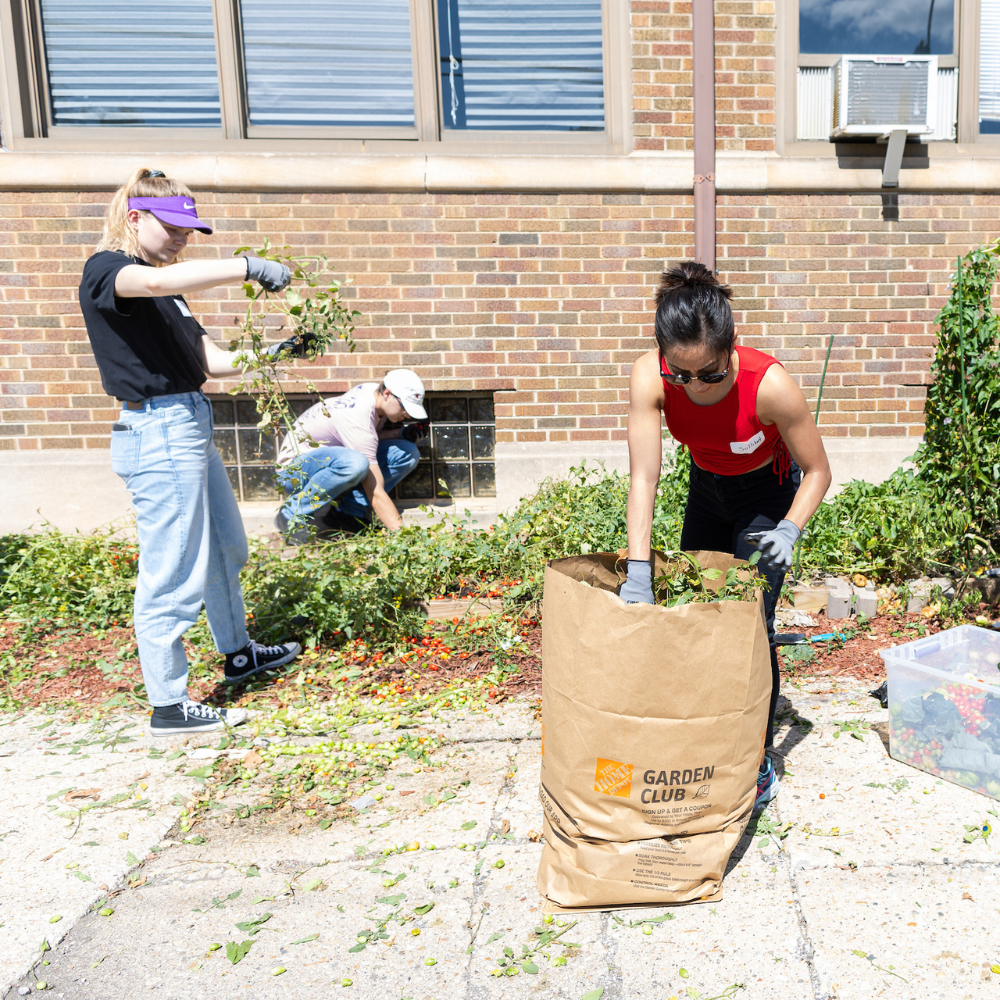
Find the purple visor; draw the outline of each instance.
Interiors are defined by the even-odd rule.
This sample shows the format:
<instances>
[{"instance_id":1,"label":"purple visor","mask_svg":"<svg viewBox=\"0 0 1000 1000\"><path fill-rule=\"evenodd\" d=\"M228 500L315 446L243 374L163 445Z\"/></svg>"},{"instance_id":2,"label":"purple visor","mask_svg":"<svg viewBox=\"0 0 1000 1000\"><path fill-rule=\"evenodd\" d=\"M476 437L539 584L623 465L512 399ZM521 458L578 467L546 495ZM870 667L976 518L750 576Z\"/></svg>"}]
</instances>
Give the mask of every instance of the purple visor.
<instances>
[{"instance_id":1,"label":"purple visor","mask_svg":"<svg viewBox=\"0 0 1000 1000\"><path fill-rule=\"evenodd\" d=\"M214 231L198 218L193 200L189 197L178 196L170 197L128 198L128 209L149 211L162 222L173 227L194 229L205 234L210 234Z\"/></svg>"}]
</instances>

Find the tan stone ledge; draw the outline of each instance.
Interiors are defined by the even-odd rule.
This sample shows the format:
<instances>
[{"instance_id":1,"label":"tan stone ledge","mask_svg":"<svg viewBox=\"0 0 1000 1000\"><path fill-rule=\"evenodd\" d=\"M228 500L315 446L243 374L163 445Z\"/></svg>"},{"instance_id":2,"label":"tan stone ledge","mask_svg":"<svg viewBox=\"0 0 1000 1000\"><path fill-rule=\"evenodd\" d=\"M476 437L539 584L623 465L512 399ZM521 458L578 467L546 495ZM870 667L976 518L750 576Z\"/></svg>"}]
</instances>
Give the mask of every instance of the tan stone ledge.
<instances>
[{"instance_id":1,"label":"tan stone ledge","mask_svg":"<svg viewBox=\"0 0 1000 1000\"><path fill-rule=\"evenodd\" d=\"M689 194L693 183L693 159L686 154L472 156L468 155L343 155L319 153L195 153L163 152L152 154L13 152L0 152L0 190L23 191L111 190L135 168L152 163L198 190L270 192L522 193L600 193ZM783 157L773 154L718 154L716 183L719 193L883 193L880 169L842 168L833 157ZM902 168L898 192L991 192L1000 189L1000 157L955 157L932 158L925 169Z\"/></svg>"}]
</instances>

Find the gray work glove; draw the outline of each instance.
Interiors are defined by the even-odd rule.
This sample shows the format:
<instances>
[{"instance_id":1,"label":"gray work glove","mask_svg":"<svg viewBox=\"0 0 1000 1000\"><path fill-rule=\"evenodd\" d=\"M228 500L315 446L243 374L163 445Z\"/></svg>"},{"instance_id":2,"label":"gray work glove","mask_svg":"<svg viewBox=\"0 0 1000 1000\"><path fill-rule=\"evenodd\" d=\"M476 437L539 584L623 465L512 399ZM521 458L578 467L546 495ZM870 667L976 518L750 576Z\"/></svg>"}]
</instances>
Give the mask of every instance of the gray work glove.
<instances>
[{"instance_id":1,"label":"gray work glove","mask_svg":"<svg viewBox=\"0 0 1000 1000\"><path fill-rule=\"evenodd\" d=\"M292 357L300 358L306 357L316 339L316 335L311 332L304 332L292 336L281 342L270 345L262 352L263 356L272 358L287 350Z\"/></svg>"},{"instance_id":2,"label":"gray work glove","mask_svg":"<svg viewBox=\"0 0 1000 1000\"><path fill-rule=\"evenodd\" d=\"M291 281L291 272L288 267L277 262L245 254L246 266L246 281L257 281L267 292L277 292L283 290Z\"/></svg>"},{"instance_id":3,"label":"gray work glove","mask_svg":"<svg viewBox=\"0 0 1000 1000\"><path fill-rule=\"evenodd\" d=\"M627 559L627 579L619 586L618 595L626 604L647 603L654 604L654 597L652 589L652 559L645 560Z\"/></svg>"},{"instance_id":4,"label":"gray work glove","mask_svg":"<svg viewBox=\"0 0 1000 1000\"><path fill-rule=\"evenodd\" d=\"M748 533L743 536L748 543L756 545L762 554L762 560L768 568L786 572L792 567L793 548L801 532L793 522L783 518L773 530Z\"/></svg>"}]
</instances>

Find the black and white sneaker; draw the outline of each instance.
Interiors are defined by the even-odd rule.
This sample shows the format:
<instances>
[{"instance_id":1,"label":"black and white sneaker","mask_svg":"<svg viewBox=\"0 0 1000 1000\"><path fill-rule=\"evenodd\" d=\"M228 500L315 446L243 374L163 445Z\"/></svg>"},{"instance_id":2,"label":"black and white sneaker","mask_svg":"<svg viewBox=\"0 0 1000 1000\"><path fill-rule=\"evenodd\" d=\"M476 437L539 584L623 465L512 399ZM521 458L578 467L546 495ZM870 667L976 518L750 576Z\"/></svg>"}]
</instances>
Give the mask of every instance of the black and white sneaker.
<instances>
[{"instance_id":1,"label":"black and white sneaker","mask_svg":"<svg viewBox=\"0 0 1000 1000\"><path fill-rule=\"evenodd\" d=\"M246 721L248 714L246 710L241 708L219 709L188 699L169 706L154 707L150 722L150 734L155 737L173 735L189 735L220 730L239 725Z\"/></svg>"},{"instance_id":2,"label":"black and white sneaker","mask_svg":"<svg viewBox=\"0 0 1000 1000\"><path fill-rule=\"evenodd\" d=\"M285 666L297 657L302 649L300 643L294 642L271 646L262 645L251 640L246 646L235 652L226 655L225 672L225 681L229 684L239 683L257 674Z\"/></svg>"}]
</instances>

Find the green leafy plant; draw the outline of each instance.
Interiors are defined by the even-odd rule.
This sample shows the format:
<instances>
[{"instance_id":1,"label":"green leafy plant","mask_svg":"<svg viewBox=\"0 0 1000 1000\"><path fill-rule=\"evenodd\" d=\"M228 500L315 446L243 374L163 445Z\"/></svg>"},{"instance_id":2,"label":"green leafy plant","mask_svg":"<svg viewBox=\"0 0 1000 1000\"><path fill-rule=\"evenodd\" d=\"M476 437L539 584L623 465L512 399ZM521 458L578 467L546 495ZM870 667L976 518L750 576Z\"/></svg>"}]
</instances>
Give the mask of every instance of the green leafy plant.
<instances>
[{"instance_id":1,"label":"green leafy plant","mask_svg":"<svg viewBox=\"0 0 1000 1000\"><path fill-rule=\"evenodd\" d=\"M846 733L856 740L863 741L865 733L871 730L870 723L865 720L833 720L832 725L837 728L833 735L834 740L844 733Z\"/></svg>"},{"instance_id":2,"label":"green leafy plant","mask_svg":"<svg viewBox=\"0 0 1000 1000\"><path fill-rule=\"evenodd\" d=\"M312 336L306 355L311 361L343 343L350 351L355 351L354 322L361 314L345 305L342 283L330 277L327 258L321 255L291 256L289 247L274 248L266 238L261 248L238 247L233 255L249 253L286 265L291 270L293 282L283 293L274 294L249 281L243 285L248 304L236 337L231 345L243 370L239 382L230 392L234 395L248 393L255 398L260 420L257 426L264 432L278 427L290 431L295 419L281 384L281 376L287 373L292 352L287 348L275 355L266 352L265 335ZM318 392L313 384L307 382L309 392Z\"/></svg>"},{"instance_id":3,"label":"green leafy plant","mask_svg":"<svg viewBox=\"0 0 1000 1000\"><path fill-rule=\"evenodd\" d=\"M921 477L942 500L958 497L969 521L955 548L955 556L970 570L989 555L996 555L1000 541L1000 512L997 485L1000 475L1000 358L997 317L993 310L992 295L996 279L996 246L988 249L975 249L960 259L952 279L951 294L937 318L938 339L925 408L925 442L917 456Z\"/></svg>"},{"instance_id":4,"label":"green leafy plant","mask_svg":"<svg viewBox=\"0 0 1000 1000\"><path fill-rule=\"evenodd\" d=\"M767 580L752 570L762 557L759 551L753 553L748 561L751 568L750 572L732 567L727 568L724 578L721 570L713 568L703 568L692 554L681 551L666 552L668 562L664 572L653 580L656 603L670 607L677 607L687 603L702 603L722 601L753 601L758 591L767 589ZM707 581L719 580L723 582L715 589L709 587Z\"/></svg>"},{"instance_id":5,"label":"green leafy plant","mask_svg":"<svg viewBox=\"0 0 1000 1000\"><path fill-rule=\"evenodd\" d=\"M908 980L903 977L894 971L894 966L890 964L887 968L877 964L875 956L859 949L852 949L852 954L869 961L874 968L900 979L908 984Z\"/></svg>"}]
</instances>

